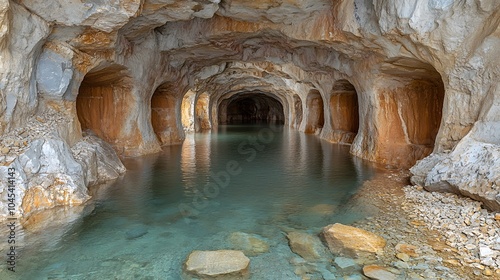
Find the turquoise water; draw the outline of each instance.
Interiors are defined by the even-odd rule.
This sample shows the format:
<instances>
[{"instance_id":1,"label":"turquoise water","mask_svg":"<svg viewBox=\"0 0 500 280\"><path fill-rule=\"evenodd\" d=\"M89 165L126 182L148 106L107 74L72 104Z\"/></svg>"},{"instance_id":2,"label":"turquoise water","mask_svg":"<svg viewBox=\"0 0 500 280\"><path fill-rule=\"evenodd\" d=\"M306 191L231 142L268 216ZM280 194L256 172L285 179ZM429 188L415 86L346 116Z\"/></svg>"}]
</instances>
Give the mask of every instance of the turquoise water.
<instances>
[{"instance_id":1,"label":"turquoise water","mask_svg":"<svg viewBox=\"0 0 500 280\"><path fill-rule=\"evenodd\" d=\"M21 249L15 276L2 269L0 279L180 279L184 261L192 250L233 249L227 237L234 232L258 234L271 246L269 252L251 257L251 279L299 279L290 260L296 256L288 247L286 231L300 230L316 234L326 225L336 222L349 223L364 216L349 206L349 200L356 192L359 186L375 172L370 165L349 155L349 146L335 145L319 139L315 136L307 135L279 126L221 126L218 132L190 134L182 145L166 147L161 154L123 160L128 170L123 177L108 185L95 190L95 199L84 208L76 208L69 211L82 211L77 213L65 213L62 218L54 218L49 227L38 230L36 234L25 232L21 240L27 248Z\"/></svg>"}]
</instances>

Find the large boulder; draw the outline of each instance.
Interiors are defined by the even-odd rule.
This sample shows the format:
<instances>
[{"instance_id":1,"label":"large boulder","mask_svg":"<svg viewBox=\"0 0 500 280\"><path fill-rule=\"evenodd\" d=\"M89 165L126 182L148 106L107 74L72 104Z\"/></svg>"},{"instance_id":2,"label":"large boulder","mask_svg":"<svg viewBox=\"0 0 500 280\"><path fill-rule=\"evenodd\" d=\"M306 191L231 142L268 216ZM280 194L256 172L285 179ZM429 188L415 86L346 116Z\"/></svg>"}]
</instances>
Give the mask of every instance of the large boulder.
<instances>
[{"instance_id":1,"label":"large boulder","mask_svg":"<svg viewBox=\"0 0 500 280\"><path fill-rule=\"evenodd\" d=\"M236 279L239 277L246 277L248 274L248 269L250 262L249 258L244 255L242 251L228 250L218 250L216 251L194 251L189 255L185 264L185 271L190 274L204 279L206 278L229 279Z\"/></svg>"},{"instance_id":2,"label":"large boulder","mask_svg":"<svg viewBox=\"0 0 500 280\"><path fill-rule=\"evenodd\" d=\"M385 239L373 233L354 227L344 225L339 223L335 223L324 228L322 234L331 252L336 255L347 255L355 257L371 253L381 253L386 244Z\"/></svg>"},{"instance_id":3,"label":"large boulder","mask_svg":"<svg viewBox=\"0 0 500 280\"><path fill-rule=\"evenodd\" d=\"M493 211L500 211L500 162L498 159L500 156L500 147L498 144L481 142L475 140L471 137L467 137L449 154L432 155L418 162L415 166L410 169L413 175L411 179L413 184L423 186L427 191L446 192L450 192L463 195L482 202L485 207Z\"/></svg>"},{"instance_id":4,"label":"large boulder","mask_svg":"<svg viewBox=\"0 0 500 280\"><path fill-rule=\"evenodd\" d=\"M85 169L85 181L86 185L90 186L102 183L109 180L115 179L125 172L126 169L111 146L111 145L98 137L89 131L85 131L86 134L83 139L74 145L71 149L75 160Z\"/></svg>"}]
</instances>

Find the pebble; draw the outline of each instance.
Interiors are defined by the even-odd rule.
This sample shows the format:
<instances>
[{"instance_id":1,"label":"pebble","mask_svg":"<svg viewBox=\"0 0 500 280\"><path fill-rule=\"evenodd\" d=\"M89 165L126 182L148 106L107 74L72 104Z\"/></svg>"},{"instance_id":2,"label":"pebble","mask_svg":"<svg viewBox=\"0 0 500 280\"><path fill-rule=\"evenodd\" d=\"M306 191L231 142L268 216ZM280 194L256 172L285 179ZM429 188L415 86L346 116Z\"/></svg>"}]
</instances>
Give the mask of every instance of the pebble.
<instances>
[{"instance_id":1,"label":"pebble","mask_svg":"<svg viewBox=\"0 0 500 280\"><path fill-rule=\"evenodd\" d=\"M455 266L459 266L461 265L459 261L454 259L447 259L449 260L444 260L443 263L445 263Z\"/></svg>"},{"instance_id":2,"label":"pebble","mask_svg":"<svg viewBox=\"0 0 500 280\"><path fill-rule=\"evenodd\" d=\"M2 147L1 150L2 154L8 154L10 152L10 148L6 147Z\"/></svg>"},{"instance_id":3,"label":"pebble","mask_svg":"<svg viewBox=\"0 0 500 280\"><path fill-rule=\"evenodd\" d=\"M58 112L53 109L49 108L40 115L30 117L26 122L26 126L22 128L14 129L3 134L0 140L0 154L9 155L3 161L10 163L21 154L22 154L29 144L36 139L45 137L55 132L56 133L61 124L65 122L64 117Z\"/></svg>"},{"instance_id":4,"label":"pebble","mask_svg":"<svg viewBox=\"0 0 500 280\"><path fill-rule=\"evenodd\" d=\"M403 253L398 253L397 252L396 257L399 259L405 262L407 262L411 259L410 258L407 254Z\"/></svg>"},{"instance_id":5,"label":"pebble","mask_svg":"<svg viewBox=\"0 0 500 280\"><path fill-rule=\"evenodd\" d=\"M500 255L500 246L496 246L498 243L499 229L500 213L492 213L481 208L481 203L467 198L448 193L431 193L424 190L420 190L413 186L408 186L404 188L405 196L411 206L416 217L430 229L440 232L447 240L446 244L452 248L432 245L434 250L458 252L465 265L483 270L487 266L495 270L500 268L499 264L493 260ZM457 260L448 260L443 262L457 266L461 265Z\"/></svg>"}]
</instances>

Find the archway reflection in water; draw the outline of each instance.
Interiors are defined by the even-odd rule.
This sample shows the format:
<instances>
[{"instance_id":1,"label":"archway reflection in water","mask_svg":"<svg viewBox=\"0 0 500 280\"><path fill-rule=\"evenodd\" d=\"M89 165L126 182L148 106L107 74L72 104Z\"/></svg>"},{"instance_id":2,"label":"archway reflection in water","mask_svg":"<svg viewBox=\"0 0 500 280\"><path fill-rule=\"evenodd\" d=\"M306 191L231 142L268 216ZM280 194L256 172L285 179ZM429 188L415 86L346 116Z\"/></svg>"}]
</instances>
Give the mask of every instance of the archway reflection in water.
<instances>
[{"instance_id":1,"label":"archway reflection in water","mask_svg":"<svg viewBox=\"0 0 500 280\"><path fill-rule=\"evenodd\" d=\"M17 274L25 279L44 279L58 277L64 279L179 279L183 264L190 251L197 250L231 249L228 237L232 232L243 232L261 235L270 245L269 252L251 258L251 277L255 279L298 279L289 261L294 255L290 250L284 233L291 229L318 233L322 227L335 222L347 223L362 217L362 213L349 205L349 200L361 184L375 172L368 164L349 155L349 146L336 145L282 126L221 126L217 132L190 134L182 145L166 146L160 154L124 160L129 171L114 183L98 190L88 213L56 233L46 230L26 237L27 242L39 242L41 246L33 246L22 251ZM228 184L209 196L204 191L204 187L216 181L217 174L227 170L228 162L237 162L238 175L230 175ZM196 212L183 214L179 210L180 205L192 206ZM203 198L193 205L193 199L201 194ZM50 239L43 234L51 234Z\"/></svg>"}]
</instances>

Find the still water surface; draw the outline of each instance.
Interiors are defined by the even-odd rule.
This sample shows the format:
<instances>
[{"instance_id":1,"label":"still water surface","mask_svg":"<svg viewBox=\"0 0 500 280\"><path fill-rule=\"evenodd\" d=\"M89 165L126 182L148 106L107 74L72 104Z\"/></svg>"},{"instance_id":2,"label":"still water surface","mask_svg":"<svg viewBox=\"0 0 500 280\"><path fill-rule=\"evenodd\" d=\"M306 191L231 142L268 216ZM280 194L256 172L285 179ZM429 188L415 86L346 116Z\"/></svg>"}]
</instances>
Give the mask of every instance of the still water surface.
<instances>
[{"instance_id":1,"label":"still water surface","mask_svg":"<svg viewBox=\"0 0 500 280\"><path fill-rule=\"evenodd\" d=\"M335 145L312 136L282 127L255 125L221 126L218 132L190 134L182 145L166 147L161 154L123 160L128 170L122 178L97 190L93 202L86 206L83 212L52 221L52 226L33 234L25 232L20 242L30 245L21 250L15 275L1 270L0 279L180 279L184 261L192 250L232 249L233 245L227 241L232 232L259 234L270 246L270 252L251 257L251 279L299 279L290 260L296 256L289 249L286 237L286 231L299 230L315 234L319 233L322 227L335 222L349 223L363 217L362 213L349 206L349 201L363 181L371 177L375 171L370 165L350 155L348 146Z\"/></svg>"}]
</instances>

